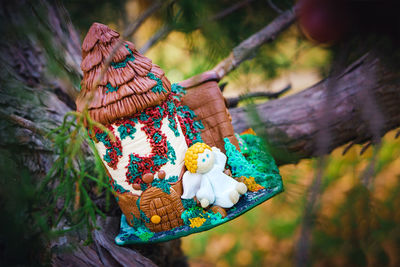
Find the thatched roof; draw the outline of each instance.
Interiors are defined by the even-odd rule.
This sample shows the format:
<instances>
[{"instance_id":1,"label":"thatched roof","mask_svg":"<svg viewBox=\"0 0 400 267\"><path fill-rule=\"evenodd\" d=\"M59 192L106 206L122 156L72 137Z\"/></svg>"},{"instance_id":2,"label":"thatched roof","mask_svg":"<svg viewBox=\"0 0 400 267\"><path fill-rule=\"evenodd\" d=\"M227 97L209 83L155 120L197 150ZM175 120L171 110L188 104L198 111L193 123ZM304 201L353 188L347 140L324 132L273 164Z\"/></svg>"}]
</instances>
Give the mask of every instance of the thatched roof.
<instances>
[{"instance_id":1,"label":"thatched roof","mask_svg":"<svg viewBox=\"0 0 400 267\"><path fill-rule=\"evenodd\" d=\"M77 99L77 110L81 111L88 105L89 114L95 120L103 124L109 124L120 118L128 117L145 109L145 108L157 105L164 101L170 92L171 85L161 69L149 59L139 53L131 42L124 41L115 54L110 65L102 79L99 82L96 88L93 88L100 75L102 69L108 57L113 50L114 46L119 42L119 34L105 25L98 23L94 23L89 30L82 45L82 55L83 59L81 65L84 76L81 85L81 91ZM163 88L160 88L161 82Z\"/></svg>"}]
</instances>

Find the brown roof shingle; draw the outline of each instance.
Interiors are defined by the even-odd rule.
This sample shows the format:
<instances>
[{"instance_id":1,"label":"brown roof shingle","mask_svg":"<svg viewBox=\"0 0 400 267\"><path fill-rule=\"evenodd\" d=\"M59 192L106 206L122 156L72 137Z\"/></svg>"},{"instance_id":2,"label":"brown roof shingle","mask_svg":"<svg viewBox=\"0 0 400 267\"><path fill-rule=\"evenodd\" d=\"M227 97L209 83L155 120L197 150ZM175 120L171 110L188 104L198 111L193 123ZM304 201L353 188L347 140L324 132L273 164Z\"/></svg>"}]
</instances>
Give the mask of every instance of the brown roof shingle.
<instances>
[{"instance_id":1,"label":"brown roof shingle","mask_svg":"<svg viewBox=\"0 0 400 267\"><path fill-rule=\"evenodd\" d=\"M159 104L166 99L170 91L171 85L161 68L155 64L149 59L139 53L131 42L125 41L118 49L113 57L111 64L100 81L98 81L96 88L94 88L107 59L113 50L114 46L119 42L119 34L105 25L98 23L94 23L89 30L82 45L82 59L81 68L84 74L81 84L81 91L76 101L78 111L82 111L87 105L90 116L95 120L103 124L110 124L121 118L130 116L143 110L148 107L154 106ZM163 90L160 90L158 85L162 83Z\"/></svg>"}]
</instances>

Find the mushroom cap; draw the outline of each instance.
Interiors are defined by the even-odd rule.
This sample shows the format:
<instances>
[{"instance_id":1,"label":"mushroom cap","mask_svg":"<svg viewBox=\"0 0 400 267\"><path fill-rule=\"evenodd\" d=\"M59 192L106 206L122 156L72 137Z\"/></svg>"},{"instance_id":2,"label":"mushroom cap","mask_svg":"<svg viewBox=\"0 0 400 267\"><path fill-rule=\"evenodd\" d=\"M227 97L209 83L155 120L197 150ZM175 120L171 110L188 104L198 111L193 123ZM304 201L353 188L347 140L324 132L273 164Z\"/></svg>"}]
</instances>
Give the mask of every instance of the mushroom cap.
<instances>
[{"instance_id":1,"label":"mushroom cap","mask_svg":"<svg viewBox=\"0 0 400 267\"><path fill-rule=\"evenodd\" d=\"M117 120L125 117L129 117L140 112L149 107L158 105L166 99L171 89L171 84L160 67L155 64L148 58L140 54L132 43L127 41L120 41L118 33L105 25L98 23L94 23L90 28L82 44L82 58L81 68L83 72L83 79L81 83L81 91L76 100L77 109L80 113L86 106L92 119L105 125L110 124ZM110 55L116 49L111 61L110 65L101 78L101 73Z\"/></svg>"}]
</instances>

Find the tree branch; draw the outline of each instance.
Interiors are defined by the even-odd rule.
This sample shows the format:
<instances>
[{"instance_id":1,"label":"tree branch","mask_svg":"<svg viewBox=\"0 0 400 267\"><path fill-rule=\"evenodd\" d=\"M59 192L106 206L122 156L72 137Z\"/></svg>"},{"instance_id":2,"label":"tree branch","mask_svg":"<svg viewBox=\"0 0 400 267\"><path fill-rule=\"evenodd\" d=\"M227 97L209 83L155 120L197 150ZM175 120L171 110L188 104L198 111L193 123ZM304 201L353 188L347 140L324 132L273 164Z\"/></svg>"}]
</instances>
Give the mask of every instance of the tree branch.
<instances>
[{"instance_id":1,"label":"tree branch","mask_svg":"<svg viewBox=\"0 0 400 267\"><path fill-rule=\"evenodd\" d=\"M245 94L241 95L237 97L226 98L228 108L232 108L237 106L239 103L241 101L252 98L263 98L274 99L278 98L283 94L291 89L291 85L289 84L284 88L279 91L275 92L264 91L260 92L252 92Z\"/></svg>"},{"instance_id":2,"label":"tree branch","mask_svg":"<svg viewBox=\"0 0 400 267\"><path fill-rule=\"evenodd\" d=\"M142 54L146 53L147 51L159 41L169 35L174 29L173 25L169 24L167 24L160 28L139 50ZM206 22L215 21L220 19L231 14L242 7L254 1L255 0L243 0L217 13L208 19L205 20ZM204 22L194 27L193 30L197 29L203 26L204 26Z\"/></svg>"},{"instance_id":3,"label":"tree branch","mask_svg":"<svg viewBox=\"0 0 400 267\"><path fill-rule=\"evenodd\" d=\"M159 10L162 6L162 1L157 1L146 10L132 23L126 27L123 34L123 38L126 38L134 34L148 17L149 17L154 13Z\"/></svg>"},{"instance_id":4,"label":"tree branch","mask_svg":"<svg viewBox=\"0 0 400 267\"><path fill-rule=\"evenodd\" d=\"M242 62L251 58L259 47L265 43L273 41L278 35L292 24L295 20L295 11L294 13L295 7L290 10L287 10L260 31L252 35L234 48L230 55L219 63L211 70L192 77L179 83L182 86L188 88L195 86L206 80L214 80L219 81L230 72L237 68Z\"/></svg>"},{"instance_id":5,"label":"tree branch","mask_svg":"<svg viewBox=\"0 0 400 267\"><path fill-rule=\"evenodd\" d=\"M274 40L278 35L292 24L295 20L295 13L291 10L287 10L274 20L268 25L258 32L254 34L234 48L230 55L213 68L213 71L215 71L221 79L234 69L236 69L239 64L246 60L251 58L254 53L261 45Z\"/></svg>"},{"instance_id":6,"label":"tree branch","mask_svg":"<svg viewBox=\"0 0 400 267\"><path fill-rule=\"evenodd\" d=\"M46 134L46 132L42 129L38 128L36 124L33 122L17 115L13 114L6 114L2 111L0 111L0 118L4 118L9 121L21 127L29 130L33 133L37 133L43 136L47 135Z\"/></svg>"},{"instance_id":7,"label":"tree branch","mask_svg":"<svg viewBox=\"0 0 400 267\"><path fill-rule=\"evenodd\" d=\"M143 54L145 53L153 46L159 41L167 36L174 28L172 25L165 25L155 33L139 50L140 53Z\"/></svg>"},{"instance_id":8,"label":"tree branch","mask_svg":"<svg viewBox=\"0 0 400 267\"><path fill-rule=\"evenodd\" d=\"M255 0L243 0L219 12L207 20L208 21L213 21L218 20L228 15L229 15L237 10L250 3L254 1Z\"/></svg>"},{"instance_id":9,"label":"tree branch","mask_svg":"<svg viewBox=\"0 0 400 267\"><path fill-rule=\"evenodd\" d=\"M362 143L372 139L375 134L370 131L369 123L363 114L363 110L370 108L360 100L366 90L372 95L383 118L383 124L379 133L380 136L390 130L400 126L400 86L399 82L400 72L391 69L389 65L381 60L374 51L371 51L339 75L327 79L299 93L286 97L264 103L253 108L236 108L230 109L233 124L236 132L241 132L250 127L261 130L265 134L273 153L279 164L295 162L302 158L317 156L317 136L319 132L325 130L329 131L331 138L326 153L349 142ZM328 93L326 89L329 79L336 79L335 86L330 89L335 97L329 100L333 109L329 111L330 117L326 122L326 129L321 129L321 118L325 113ZM246 111L254 111L259 114L259 119L249 115Z\"/></svg>"},{"instance_id":10,"label":"tree branch","mask_svg":"<svg viewBox=\"0 0 400 267\"><path fill-rule=\"evenodd\" d=\"M269 5L273 10L279 14L281 14L283 12L279 7L274 4L272 0L267 0L267 1Z\"/></svg>"}]
</instances>

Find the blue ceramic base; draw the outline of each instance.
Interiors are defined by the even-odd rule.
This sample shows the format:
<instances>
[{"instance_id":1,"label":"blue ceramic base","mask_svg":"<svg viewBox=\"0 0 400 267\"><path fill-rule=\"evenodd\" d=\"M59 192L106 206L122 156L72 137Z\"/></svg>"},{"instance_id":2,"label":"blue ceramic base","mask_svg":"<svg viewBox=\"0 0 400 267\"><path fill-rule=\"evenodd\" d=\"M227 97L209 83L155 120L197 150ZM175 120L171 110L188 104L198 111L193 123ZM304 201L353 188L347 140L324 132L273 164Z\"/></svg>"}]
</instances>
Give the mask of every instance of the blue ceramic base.
<instances>
[{"instance_id":1,"label":"blue ceramic base","mask_svg":"<svg viewBox=\"0 0 400 267\"><path fill-rule=\"evenodd\" d=\"M175 228L172 230L154 233L152 237L145 241L139 238L135 233L136 231L133 227L129 226L124 215L122 215L121 220L120 232L114 241L119 245L121 245L151 243L163 242L189 235L189 234L196 233L208 230L231 220L237 217L283 191L282 181L280 179L278 186L272 189L263 189L256 192L249 192L242 196L237 204L232 208L227 210L227 216L220 220L196 228L192 228L187 225Z\"/></svg>"}]
</instances>

